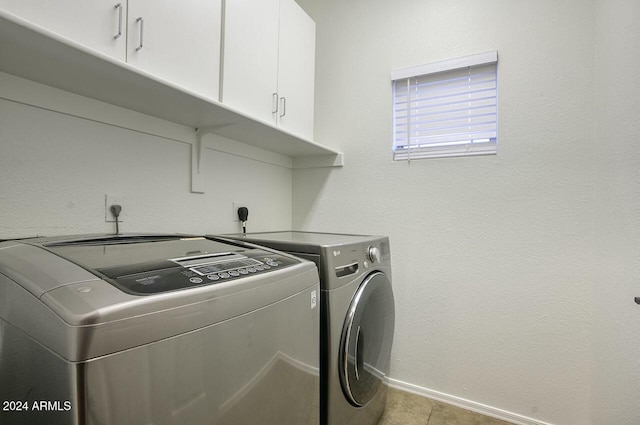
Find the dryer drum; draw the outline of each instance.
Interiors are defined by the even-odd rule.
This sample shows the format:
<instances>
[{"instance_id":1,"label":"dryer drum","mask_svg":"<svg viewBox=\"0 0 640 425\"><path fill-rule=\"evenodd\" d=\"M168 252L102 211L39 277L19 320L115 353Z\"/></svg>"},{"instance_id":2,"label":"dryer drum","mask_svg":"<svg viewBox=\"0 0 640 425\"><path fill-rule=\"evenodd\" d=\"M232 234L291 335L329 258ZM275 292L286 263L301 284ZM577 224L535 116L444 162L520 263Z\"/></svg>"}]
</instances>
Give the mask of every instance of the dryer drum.
<instances>
[{"instance_id":1,"label":"dryer drum","mask_svg":"<svg viewBox=\"0 0 640 425\"><path fill-rule=\"evenodd\" d=\"M341 385L346 398L355 406L360 407L366 405L374 396L383 383L389 369L389 362L394 330L394 301L391 285L386 275L380 272L374 272L365 279L353 296L343 328L341 338L339 362Z\"/></svg>"}]
</instances>

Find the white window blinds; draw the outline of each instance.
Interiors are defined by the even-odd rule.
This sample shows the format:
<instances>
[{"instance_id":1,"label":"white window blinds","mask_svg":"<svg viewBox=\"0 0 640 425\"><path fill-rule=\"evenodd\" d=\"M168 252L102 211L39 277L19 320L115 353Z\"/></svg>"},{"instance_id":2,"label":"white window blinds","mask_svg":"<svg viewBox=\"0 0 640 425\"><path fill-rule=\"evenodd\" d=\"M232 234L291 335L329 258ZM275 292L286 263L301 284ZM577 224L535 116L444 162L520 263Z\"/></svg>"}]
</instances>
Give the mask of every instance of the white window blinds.
<instances>
[{"instance_id":1,"label":"white window blinds","mask_svg":"<svg viewBox=\"0 0 640 425\"><path fill-rule=\"evenodd\" d=\"M480 54L392 72L394 111L394 139L393 148L394 160L404 160L439 157L495 154L497 150L497 51Z\"/></svg>"}]
</instances>

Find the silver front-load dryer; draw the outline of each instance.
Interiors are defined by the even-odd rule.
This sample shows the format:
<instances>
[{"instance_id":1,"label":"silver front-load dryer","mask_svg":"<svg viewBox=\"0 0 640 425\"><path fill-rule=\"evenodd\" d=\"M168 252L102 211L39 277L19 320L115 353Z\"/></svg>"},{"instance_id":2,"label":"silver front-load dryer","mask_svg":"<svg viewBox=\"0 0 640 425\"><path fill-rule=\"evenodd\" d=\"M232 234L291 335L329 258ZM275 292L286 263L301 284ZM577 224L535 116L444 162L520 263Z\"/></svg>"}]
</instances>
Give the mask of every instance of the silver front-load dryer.
<instances>
[{"instance_id":1,"label":"silver front-load dryer","mask_svg":"<svg viewBox=\"0 0 640 425\"><path fill-rule=\"evenodd\" d=\"M287 231L283 232L252 233L245 235L238 234L231 237L287 252L314 261L320 270L321 302L321 340L320 344L321 394L320 412L322 425L376 425L383 411L386 398L387 381L394 328L394 301L391 285L390 249L387 237Z\"/></svg>"},{"instance_id":2,"label":"silver front-load dryer","mask_svg":"<svg viewBox=\"0 0 640 425\"><path fill-rule=\"evenodd\" d=\"M82 237L0 242L0 403L0 424L17 425L264 425L316 425L318 421L319 358L318 354L319 310L316 306L318 275L315 264L264 248L207 238L172 235L133 235L112 237Z\"/></svg>"}]
</instances>

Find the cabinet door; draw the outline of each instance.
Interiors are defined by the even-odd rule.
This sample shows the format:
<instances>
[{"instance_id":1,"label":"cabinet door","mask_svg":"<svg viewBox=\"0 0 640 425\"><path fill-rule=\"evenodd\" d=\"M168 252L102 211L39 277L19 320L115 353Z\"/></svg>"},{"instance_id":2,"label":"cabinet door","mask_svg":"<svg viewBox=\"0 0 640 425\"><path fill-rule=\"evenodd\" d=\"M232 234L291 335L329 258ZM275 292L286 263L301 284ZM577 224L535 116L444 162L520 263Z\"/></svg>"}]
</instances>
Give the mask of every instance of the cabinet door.
<instances>
[{"instance_id":1,"label":"cabinet door","mask_svg":"<svg viewBox=\"0 0 640 425\"><path fill-rule=\"evenodd\" d=\"M315 65L315 23L294 0L281 0L280 15L278 86L278 93L282 99L278 115L280 127L293 133L313 140Z\"/></svg>"},{"instance_id":2,"label":"cabinet door","mask_svg":"<svg viewBox=\"0 0 640 425\"><path fill-rule=\"evenodd\" d=\"M24 19L36 25L119 60L125 60L126 46L126 36L125 31L127 11L127 0L58 0L54 1L32 0L0 0L0 8ZM120 31L120 36L116 37Z\"/></svg>"},{"instance_id":3,"label":"cabinet door","mask_svg":"<svg viewBox=\"0 0 640 425\"><path fill-rule=\"evenodd\" d=\"M204 97L218 101L219 87L221 23L221 0L185 0L179 1L157 0L129 0L127 63L173 84Z\"/></svg>"},{"instance_id":4,"label":"cabinet door","mask_svg":"<svg viewBox=\"0 0 640 425\"><path fill-rule=\"evenodd\" d=\"M246 113L255 118L276 124L274 111L277 101L273 94L277 92L279 11L279 0L232 0L225 3L225 29L222 98L223 103Z\"/></svg>"}]
</instances>

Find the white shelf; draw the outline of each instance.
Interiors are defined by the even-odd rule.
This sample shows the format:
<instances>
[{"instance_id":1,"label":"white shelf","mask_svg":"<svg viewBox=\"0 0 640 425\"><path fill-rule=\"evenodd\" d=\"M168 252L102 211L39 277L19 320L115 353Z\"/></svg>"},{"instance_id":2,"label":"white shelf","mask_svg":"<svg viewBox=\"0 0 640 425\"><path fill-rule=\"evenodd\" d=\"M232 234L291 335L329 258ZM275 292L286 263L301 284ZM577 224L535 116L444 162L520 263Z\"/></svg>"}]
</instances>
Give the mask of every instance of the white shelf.
<instances>
[{"instance_id":1,"label":"white shelf","mask_svg":"<svg viewBox=\"0 0 640 425\"><path fill-rule=\"evenodd\" d=\"M215 100L204 97L67 39L0 10L0 71L100 101L197 129L204 129L230 139L293 158L301 167L328 166L343 166L343 154L312 141L282 130L269 123L256 120Z\"/></svg>"}]
</instances>

